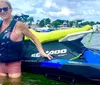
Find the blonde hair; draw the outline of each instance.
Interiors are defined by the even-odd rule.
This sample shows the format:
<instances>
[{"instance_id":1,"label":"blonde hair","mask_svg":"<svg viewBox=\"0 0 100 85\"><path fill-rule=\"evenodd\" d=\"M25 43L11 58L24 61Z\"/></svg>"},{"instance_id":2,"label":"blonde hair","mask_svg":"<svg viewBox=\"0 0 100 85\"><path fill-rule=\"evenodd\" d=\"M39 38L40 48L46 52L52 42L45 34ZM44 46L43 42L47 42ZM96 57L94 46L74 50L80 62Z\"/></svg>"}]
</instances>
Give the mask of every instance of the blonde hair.
<instances>
[{"instance_id":1,"label":"blonde hair","mask_svg":"<svg viewBox=\"0 0 100 85\"><path fill-rule=\"evenodd\" d=\"M11 3L7 0L0 0L0 2L5 2L9 7L10 8L12 9Z\"/></svg>"}]
</instances>

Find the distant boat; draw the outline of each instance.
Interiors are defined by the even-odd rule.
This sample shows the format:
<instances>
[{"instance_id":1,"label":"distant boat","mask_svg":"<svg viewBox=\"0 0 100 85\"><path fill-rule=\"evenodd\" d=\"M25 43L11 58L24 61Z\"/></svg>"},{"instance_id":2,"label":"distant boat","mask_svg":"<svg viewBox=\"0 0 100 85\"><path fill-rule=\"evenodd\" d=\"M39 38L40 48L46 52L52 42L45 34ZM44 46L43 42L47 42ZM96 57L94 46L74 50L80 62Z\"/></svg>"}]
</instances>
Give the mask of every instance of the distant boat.
<instances>
[{"instance_id":1,"label":"distant boat","mask_svg":"<svg viewBox=\"0 0 100 85\"><path fill-rule=\"evenodd\" d=\"M48 27L38 27L34 29L38 32L49 32L50 30L50 28Z\"/></svg>"}]
</instances>

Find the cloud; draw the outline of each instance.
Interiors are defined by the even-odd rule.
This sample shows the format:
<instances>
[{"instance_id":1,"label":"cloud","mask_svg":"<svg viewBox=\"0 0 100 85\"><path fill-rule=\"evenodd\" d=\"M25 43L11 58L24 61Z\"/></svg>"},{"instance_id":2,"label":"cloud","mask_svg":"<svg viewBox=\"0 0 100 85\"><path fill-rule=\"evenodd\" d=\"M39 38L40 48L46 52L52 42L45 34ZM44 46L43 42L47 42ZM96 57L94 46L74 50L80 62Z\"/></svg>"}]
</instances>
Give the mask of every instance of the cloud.
<instances>
[{"instance_id":1,"label":"cloud","mask_svg":"<svg viewBox=\"0 0 100 85\"><path fill-rule=\"evenodd\" d=\"M47 8L51 7L52 3L48 0L49 1L46 1L44 6Z\"/></svg>"},{"instance_id":2,"label":"cloud","mask_svg":"<svg viewBox=\"0 0 100 85\"><path fill-rule=\"evenodd\" d=\"M60 11L56 12L50 12L48 13L52 16L63 16L61 15L65 16L68 16L73 12L69 11L71 10L65 7L62 7Z\"/></svg>"},{"instance_id":3,"label":"cloud","mask_svg":"<svg viewBox=\"0 0 100 85\"><path fill-rule=\"evenodd\" d=\"M8 0L12 3L13 9L13 14L20 13L25 13L30 15L37 19L38 18L39 20L39 18L41 19L47 17L51 18L52 19L72 19L83 18L87 20L95 20L99 21L100 19L100 10L99 12L100 8L100 0L28 0L30 1L26 0Z\"/></svg>"}]
</instances>

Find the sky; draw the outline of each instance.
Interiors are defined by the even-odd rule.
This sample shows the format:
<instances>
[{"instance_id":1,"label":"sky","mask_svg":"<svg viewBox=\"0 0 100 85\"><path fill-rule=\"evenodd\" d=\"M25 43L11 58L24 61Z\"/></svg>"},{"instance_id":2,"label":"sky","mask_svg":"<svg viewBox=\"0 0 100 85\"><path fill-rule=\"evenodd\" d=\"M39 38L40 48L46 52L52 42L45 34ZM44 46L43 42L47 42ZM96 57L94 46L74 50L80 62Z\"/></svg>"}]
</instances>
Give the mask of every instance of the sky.
<instances>
[{"instance_id":1,"label":"sky","mask_svg":"<svg viewBox=\"0 0 100 85\"><path fill-rule=\"evenodd\" d=\"M40 20L44 18L50 18L52 21L57 19L68 20L84 19L86 21L100 21L100 0L8 0L11 2L13 9L13 13L12 13L13 15L17 14L21 14L21 13L25 14L29 14L30 16L34 17L34 19L35 21Z\"/></svg>"}]
</instances>

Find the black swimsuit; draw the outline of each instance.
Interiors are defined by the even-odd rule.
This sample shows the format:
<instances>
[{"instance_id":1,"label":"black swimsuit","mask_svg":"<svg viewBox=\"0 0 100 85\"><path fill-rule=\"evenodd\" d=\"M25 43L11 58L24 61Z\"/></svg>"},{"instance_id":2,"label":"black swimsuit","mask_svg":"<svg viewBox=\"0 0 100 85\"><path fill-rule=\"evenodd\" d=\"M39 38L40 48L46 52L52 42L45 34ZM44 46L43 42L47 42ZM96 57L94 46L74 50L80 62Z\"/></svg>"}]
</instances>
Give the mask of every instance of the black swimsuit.
<instances>
[{"instance_id":1,"label":"black swimsuit","mask_svg":"<svg viewBox=\"0 0 100 85\"><path fill-rule=\"evenodd\" d=\"M0 62L8 63L12 62L19 61L21 60L21 56L22 50L23 41L21 41L15 42L10 39L10 35L16 23L15 19L14 21L13 19L10 24L4 31L0 33ZM1 28L2 24L2 22L0 25Z\"/></svg>"}]
</instances>

